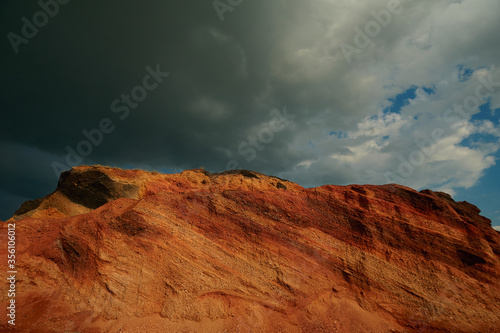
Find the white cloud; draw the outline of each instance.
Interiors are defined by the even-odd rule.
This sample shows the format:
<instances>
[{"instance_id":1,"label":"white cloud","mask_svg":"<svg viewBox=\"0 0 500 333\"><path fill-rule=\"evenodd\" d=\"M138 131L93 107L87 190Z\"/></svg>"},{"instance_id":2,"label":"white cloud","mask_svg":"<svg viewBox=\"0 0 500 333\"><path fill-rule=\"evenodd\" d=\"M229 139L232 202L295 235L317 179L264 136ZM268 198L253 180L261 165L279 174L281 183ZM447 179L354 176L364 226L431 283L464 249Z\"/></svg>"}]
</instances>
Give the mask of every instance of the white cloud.
<instances>
[{"instance_id":1,"label":"white cloud","mask_svg":"<svg viewBox=\"0 0 500 333\"><path fill-rule=\"evenodd\" d=\"M372 39L371 45L365 48L348 63L344 57L339 46L341 41L352 45L356 27L362 27L371 19L370 9L377 11L385 8L387 1L374 1L367 5L361 2L321 1L316 11L324 20L325 31L312 24L297 26L294 31L285 37L286 53L290 56L278 58L293 70L274 72L278 78L287 81L316 83L314 91L302 90L305 98L322 100L316 104L328 105L336 117L323 116L322 130L306 117L303 122L310 123L292 138L294 146L304 149L302 161L307 161L307 169L303 168L305 162L298 163L294 169L281 173L286 177L303 181L311 185L318 185L325 182L346 183L386 183L385 172L396 173L403 160L418 156L420 149L416 142L431 140L431 153L406 176L398 178L403 184L417 188L428 187L454 193L460 188L468 188L475 185L487 169L495 164L494 155L500 147L500 124L487 120L471 120L471 116L480 111L466 112L459 122L443 117L446 111L474 96L480 77L492 76L495 82L500 82L500 58L500 46L494 39L500 32L500 22L494 14L500 12L500 2L491 0L482 2L467 0L451 1L424 1L414 2L402 1L403 9L400 15L394 15L391 23ZM418 87L415 98L397 114L381 114L382 110L391 103L387 100L413 86ZM459 80L458 65L474 70L469 80ZM490 134L490 141L464 145L465 138L474 142L477 135ZM493 108L500 107L500 87L490 97ZM328 137L328 129L344 132L345 136ZM440 131L440 138L432 139L434 130ZM428 94L422 87L433 88L433 94ZM300 30L298 37L294 32Z\"/></svg>"}]
</instances>

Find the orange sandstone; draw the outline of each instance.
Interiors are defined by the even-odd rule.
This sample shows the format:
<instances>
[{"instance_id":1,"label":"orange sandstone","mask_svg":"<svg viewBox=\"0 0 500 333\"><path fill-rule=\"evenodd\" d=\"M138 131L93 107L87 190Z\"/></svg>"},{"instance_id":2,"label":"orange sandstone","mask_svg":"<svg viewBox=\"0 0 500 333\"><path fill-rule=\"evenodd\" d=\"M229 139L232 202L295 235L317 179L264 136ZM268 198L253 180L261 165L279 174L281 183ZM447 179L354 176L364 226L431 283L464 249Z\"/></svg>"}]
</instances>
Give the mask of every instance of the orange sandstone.
<instances>
[{"instance_id":1,"label":"orange sandstone","mask_svg":"<svg viewBox=\"0 0 500 333\"><path fill-rule=\"evenodd\" d=\"M288 181L244 170L213 174L199 169L170 175L134 170L126 170L97 166L84 166L62 174L56 191L42 199L25 203L8 223L16 223L17 257L16 329L20 332L431 332L495 332L500 323L500 235L474 205L464 202L455 202L448 194L426 190L419 192L399 185L325 186L307 189ZM2 284L0 295L3 310L7 304L7 284ZM7 223L2 223L1 244L7 243ZM1 246L0 257L6 258L6 246ZM4 315L0 329L9 329Z\"/></svg>"}]
</instances>

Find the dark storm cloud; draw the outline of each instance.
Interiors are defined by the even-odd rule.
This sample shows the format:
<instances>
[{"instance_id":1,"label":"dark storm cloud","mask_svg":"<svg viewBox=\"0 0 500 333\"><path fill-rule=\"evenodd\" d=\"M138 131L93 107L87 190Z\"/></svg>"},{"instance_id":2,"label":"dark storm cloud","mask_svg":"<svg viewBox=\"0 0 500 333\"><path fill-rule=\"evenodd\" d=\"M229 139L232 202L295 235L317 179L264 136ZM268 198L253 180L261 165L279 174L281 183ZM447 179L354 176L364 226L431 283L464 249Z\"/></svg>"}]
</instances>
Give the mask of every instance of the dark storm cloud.
<instances>
[{"instance_id":1,"label":"dark storm cloud","mask_svg":"<svg viewBox=\"0 0 500 333\"><path fill-rule=\"evenodd\" d=\"M222 156L213 147L225 147L234 140L240 140L241 131L265 119L274 104L258 105L255 100L263 93L269 83L270 70L268 60L277 37L272 37L275 17L266 14L262 7L272 7L262 1L242 5L221 23L210 1L151 1L139 3L111 1L104 2L72 2L61 7L59 13L26 45L19 45L20 52L16 55L9 49L3 69L7 84L4 88L6 107L16 112L8 112L4 121L7 129L1 133L1 139L35 146L54 155L64 155L66 145L74 148L84 137L80 131L96 128L103 117L112 118L117 130L105 137L102 145L94 148L86 160L97 161L104 159L116 163L149 160L162 164L181 164L185 166L200 163L220 169ZM110 105L113 100L142 82L146 65L154 68L157 64L172 75L155 90L122 122L111 112ZM40 9L37 5L15 11L12 4L4 6L13 14L3 24L3 30L19 31L22 22L18 19L22 14L28 16ZM225 111L217 116L209 102L224 105ZM193 106L207 100L206 109L194 110ZM283 95L282 100L274 101L280 107L290 99Z\"/></svg>"},{"instance_id":2,"label":"dark storm cloud","mask_svg":"<svg viewBox=\"0 0 500 333\"><path fill-rule=\"evenodd\" d=\"M6 191L21 192L28 196L39 196L41 191L28 188L16 189L16 185L29 174L43 183L55 183L55 175L49 176L53 161L66 165L67 146L76 151L79 142L87 138L81 132L96 129L103 118L110 118L116 130L103 136L102 144L92 147L92 153L83 159L83 163L99 163L117 165L131 164L155 167L196 167L200 165L216 170L222 170L231 157L229 151L236 153L236 144L246 139L248 129L270 119L270 109L290 101L284 92L276 99L263 96L269 88L271 72L269 60L280 35L277 31L276 20L285 21L287 17L271 14L278 5L255 1L243 4L233 12L226 12L224 22L220 21L211 1L182 1L113 2L73 1L59 7L59 12L26 43L15 45L19 52L15 53L8 39L2 43L2 93L3 125L0 137L4 151L38 149L46 154L31 155L23 168L8 168L9 163L16 166L18 161L6 161L2 169L10 180L3 183ZM141 83L146 73L145 66L157 67L171 74L122 121L110 106L114 100ZM12 32L22 37L23 16L32 21L33 14L42 10L34 1L28 5L9 2L2 4L2 34ZM262 152L260 160L264 159L268 152Z\"/></svg>"}]
</instances>

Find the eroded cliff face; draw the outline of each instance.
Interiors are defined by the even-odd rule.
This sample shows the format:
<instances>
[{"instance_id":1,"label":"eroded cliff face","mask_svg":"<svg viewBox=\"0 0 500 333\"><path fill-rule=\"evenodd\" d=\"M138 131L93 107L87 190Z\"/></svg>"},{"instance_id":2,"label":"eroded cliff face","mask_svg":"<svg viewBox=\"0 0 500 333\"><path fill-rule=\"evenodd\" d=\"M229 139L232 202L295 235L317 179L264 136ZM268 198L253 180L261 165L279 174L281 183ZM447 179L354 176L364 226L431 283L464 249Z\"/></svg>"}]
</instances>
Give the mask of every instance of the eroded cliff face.
<instances>
[{"instance_id":1,"label":"eroded cliff face","mask_svg":"<svg viewBox=\"0 0 500 333\"><path fill-rule=\"evenodd\" d=\"M500 236L474 205L456 201L446 194L427 190L419 192L397 185L371 186L325 186L307 189L288 181L248 171L236 171L214 174L201 170L190 170L171 175L96 166L75 168L62 175L55 192L42 199L25 203L10 221L16 223L18 283L16 329L28 332L368 332L444 331L461 332L494 332L500 325ZM6 308L6 285L1 285L0 298ZM6 239L6 230L1 230L2 244ZM6 249L2 247L0 256L6 257Z\"/></svg>"}]
</instances>

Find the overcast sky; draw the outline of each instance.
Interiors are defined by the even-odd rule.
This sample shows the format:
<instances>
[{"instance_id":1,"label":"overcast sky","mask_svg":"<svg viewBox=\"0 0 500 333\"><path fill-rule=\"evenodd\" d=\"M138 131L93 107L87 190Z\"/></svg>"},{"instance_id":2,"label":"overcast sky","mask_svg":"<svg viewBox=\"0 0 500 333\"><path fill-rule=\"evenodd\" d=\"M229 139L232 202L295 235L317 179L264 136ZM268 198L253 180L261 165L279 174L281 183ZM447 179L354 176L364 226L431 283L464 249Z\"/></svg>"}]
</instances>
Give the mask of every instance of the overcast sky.
<instances>
[{"instance_id":1,"label":"overcast sky","mask_svg":"<svg viewBox=\"0 0 500 333\"><path fill-rule=\"evenodd\" d=\"M1 51L0 73L1 77L0 186L0 219L8 219L23 201L40 197L54 191L60 171L83 163L174 172L202 166L212 172L243 168L283 177L307 187L328 184L381 184L393 182L420 189L442 190L478 206L494 225L500 225L500 168L498 164L500 141L500 25L498 0L307 0L254 0L84 1L66 0L18 1L10 0L0 3Z\"/></svg>"}]
</instances>

